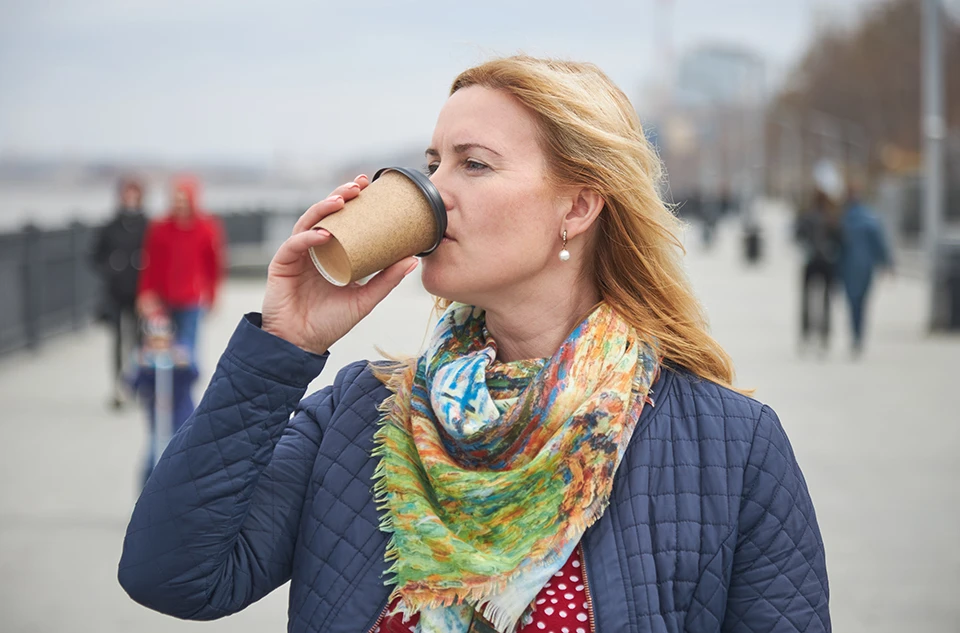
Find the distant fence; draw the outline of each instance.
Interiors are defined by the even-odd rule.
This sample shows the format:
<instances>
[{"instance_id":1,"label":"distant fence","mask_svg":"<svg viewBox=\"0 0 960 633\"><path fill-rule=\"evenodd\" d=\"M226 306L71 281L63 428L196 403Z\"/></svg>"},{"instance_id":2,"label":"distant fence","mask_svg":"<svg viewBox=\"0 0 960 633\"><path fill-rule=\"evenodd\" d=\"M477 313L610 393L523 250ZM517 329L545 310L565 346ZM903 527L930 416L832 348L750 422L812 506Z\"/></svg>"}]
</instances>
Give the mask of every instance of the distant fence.
<instances>
[{"instance_id":1,"label":"distant fence","mask_svg":"<svg viewBox=\"0 0 960 633\"><path fill-rule=\"evenodd\" d=\"M102 296L101 283L91 266L91 252L99 227L76 221L64 229L43 229L28 225L18 232L0 233L0 356L25 348L35 348L45 339L64 332L79 330L90 323ZM237 261L237 270L247 272L258 267L263 268L267 259L261 254L271 239L271 220L279 217L282 223L293 223L287 216L280 216L264 210L220 214L231 258Z\"/></svg>"}]
</instances>

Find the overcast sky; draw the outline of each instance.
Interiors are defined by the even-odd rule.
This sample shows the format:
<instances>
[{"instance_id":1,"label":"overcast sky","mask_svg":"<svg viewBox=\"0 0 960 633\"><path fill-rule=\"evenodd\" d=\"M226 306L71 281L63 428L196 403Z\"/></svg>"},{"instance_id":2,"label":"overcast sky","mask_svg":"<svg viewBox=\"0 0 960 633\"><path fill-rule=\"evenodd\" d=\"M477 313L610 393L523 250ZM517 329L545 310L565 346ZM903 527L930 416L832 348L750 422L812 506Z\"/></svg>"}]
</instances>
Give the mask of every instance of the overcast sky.
<instances>
[{"instance_id":1,"label":"overcast sky","mask_svg":"<svg viewBox=\"0 0 960 633\"><path fill-rule=\"evenodd\" d=\"M679 54L701 43L732 42L753 48L768 59L774 77L798 59L820 19L846 20L878 0L684 0L502 1L437 3L370 0L353 3L233 0L0 0L0 156L154 157L169 160L229 160L238 162L337 161L369 152L425 146L450 83L459 71L492 55L523 52L593 61L607 71L641 108L651 79L666 64L665 42ZM667 21L663 5L673 6Z\"/></svg>"}]
</instances>

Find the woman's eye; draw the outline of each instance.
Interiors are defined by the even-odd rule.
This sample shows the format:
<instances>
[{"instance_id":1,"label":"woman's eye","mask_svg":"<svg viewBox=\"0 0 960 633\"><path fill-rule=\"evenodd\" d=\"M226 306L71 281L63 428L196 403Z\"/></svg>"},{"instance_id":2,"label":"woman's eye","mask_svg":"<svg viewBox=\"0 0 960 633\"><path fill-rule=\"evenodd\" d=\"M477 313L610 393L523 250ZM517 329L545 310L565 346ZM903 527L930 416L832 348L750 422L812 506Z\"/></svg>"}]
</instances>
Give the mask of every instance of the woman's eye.
<instances>
[{"instance_id":1,"label":"woman's eye","mask_svg":"<svg viewBox=\"0 0 960 633\"><path fill-rule=\"evenodd\" d=\"M439 163L431 163L423 166L423 171L429 176L434 174L437 170L439 166Z\"/></svg>"},{"instance_id":2,"label":"woman's eye","mask_svg":"<svg viewBox=\"0 0 960 633\"><path fill-rule=\"evenodd\" d=\"M476 161L471 159L467 159L464 164L469 171L479 171L487 168L487 166L482 163Z\"/></svg>"}]
</instances>

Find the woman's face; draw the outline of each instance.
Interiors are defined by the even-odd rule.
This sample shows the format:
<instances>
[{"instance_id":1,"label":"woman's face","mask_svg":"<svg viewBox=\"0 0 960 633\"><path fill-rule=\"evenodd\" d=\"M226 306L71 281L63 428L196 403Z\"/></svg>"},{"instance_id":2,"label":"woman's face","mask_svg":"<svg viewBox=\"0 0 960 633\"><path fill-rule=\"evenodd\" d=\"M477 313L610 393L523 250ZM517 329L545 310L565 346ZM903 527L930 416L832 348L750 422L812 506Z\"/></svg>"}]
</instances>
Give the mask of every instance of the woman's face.
<instances>
[{"instance_id":1,"label":"woman's face","mask_svg":"<svg viewBox=\"0 0 960 633\"><path fill-rule=\"evenodd\" d=\"M530 286L550 266L560 265L558 254L566 200L548 183L545 157L537 141L537 129L533 116L515 99L505 93L473 85L458 91L450 97L441 111L426 158L432 181L440 191L448 211L447 236L435 252L423 260L422 283L432 294L448 299L485 307L492 298Z\"/></svg>"}]
</instances>

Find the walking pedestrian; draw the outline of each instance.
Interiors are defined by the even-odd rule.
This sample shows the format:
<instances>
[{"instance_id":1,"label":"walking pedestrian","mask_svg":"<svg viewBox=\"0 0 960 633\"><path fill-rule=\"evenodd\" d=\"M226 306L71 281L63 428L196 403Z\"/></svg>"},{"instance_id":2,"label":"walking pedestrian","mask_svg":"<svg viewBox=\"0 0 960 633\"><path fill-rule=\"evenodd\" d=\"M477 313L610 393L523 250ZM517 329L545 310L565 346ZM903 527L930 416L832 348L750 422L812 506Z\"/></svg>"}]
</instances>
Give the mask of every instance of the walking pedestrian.
<instances>
[{"instance_id":1,"label":"walking pedestrian","mask_svg":"<svg viewBox=\"0 0 960 633\"><path fill-rule=\"evenodd\" d=\"M121 408L126 400L125 369L139 341L140 328L136 307L137 289L140 273L144 266L143 243L148 221L143 209L143 187L140 181L134 178L125 178L119 183L118 192L119 200L115 214L100 230L96 238L91 256L94 267L104 286L98 317L111 329L111 403L114 408Z\"/></svg>"},{"instance_id":2,"label":"walking pedestrian","mask_svg":"<svg viewBox=\"0 0 960 633\"><path fill-rule=\"evenodd\" d=\"M306 253L333 237L311 227L358 195L369 182L361 175L306 211L270 264L262 311L243 317L197 410L173 439L147 483L130 521L119 569L120 583L136 601L174 616L202 620L233 614L290 580L290 632L434 633L576 631L747 632L830 631L824 550L808 489L778 418L770 408L734 390L731 360L707 330L703 313L682 270L678 222L659 197L660 165L626 96L594 65L519 56L490 61L459 75L441 112L425 159L448 213L447 231L439 247L423 259L422 285L440 300L443 313L424 354L404 361L349 364L332 385L300 400L338 342L418 265L415 258L400 260L363 285L333 286L317 273Z\"/></svg>"},{"instance_id":3,"label":"walking pedestrian","mask_svg":"<svg viewBox=\"0 0 960 633\"><path fill-rule=\"evenodd\" d=\"M841 208L843 184L838 171L831 163L819 163L814 170L815 191L812 202L798 217L795 229L795 238L803 249L804 259L802 270L801 303L801 352L806 350L814 333L819 335L820 354L828 352L831 324L831 299L835 288L836 274L842 245Z\"/></svg>"},{"instance_id":4,"label":"walking pedestrian","mask_svg":"<svg viewBox=\"0 0 960 633\"><path fill-rule=\"evenodd\" d=\"M224 271L225 249L219 220L199 208L200 184L195 178L183 176L173 182L171 208L166 217L150 223L145 240L146 266L141 276L138 293L138 307L146 318L154 318L165 313L173 322L177 344L184 347L195 359L199 324L203 314L214 306Z\"/></svg>"},{"instance_id":5,"label":"walking pedestrian","mask_svg":"<svg viewBox=\"0 0 960 633\"><path fill-rule=\"evenodd\" d=\"M849 309L852 337L852 356L857 359L863 352L866 308L875 270L880 269L892 270L893 263L883 225L875 213L862 199L862 188L856 184L851 186L847 204L842 219L842 248L839 263L839 273L843 283Z\"/></svg>"}]
</instances>

